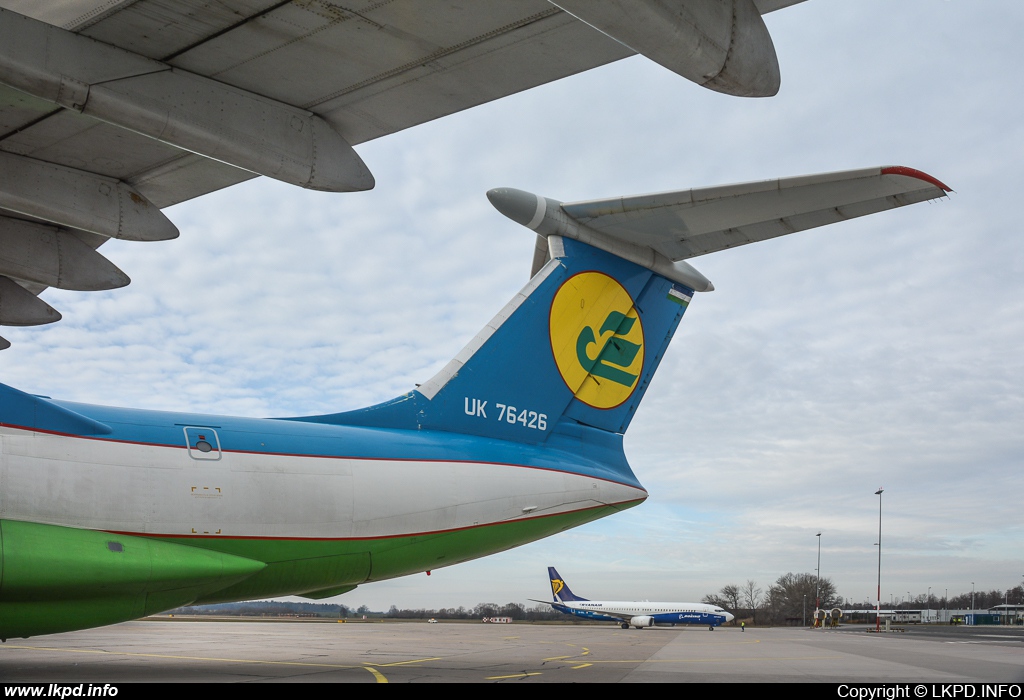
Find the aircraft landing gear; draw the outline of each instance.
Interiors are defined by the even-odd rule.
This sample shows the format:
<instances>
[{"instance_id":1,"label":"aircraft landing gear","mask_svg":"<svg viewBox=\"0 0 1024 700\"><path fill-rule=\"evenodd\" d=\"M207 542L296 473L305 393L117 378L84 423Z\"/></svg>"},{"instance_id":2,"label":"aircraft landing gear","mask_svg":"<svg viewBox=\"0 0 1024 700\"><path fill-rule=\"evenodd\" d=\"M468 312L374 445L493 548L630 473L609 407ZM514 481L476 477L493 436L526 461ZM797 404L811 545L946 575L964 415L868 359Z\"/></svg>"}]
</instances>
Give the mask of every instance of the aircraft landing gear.
<instances>
[{"instance_id":1,"label":"aircraft landing gear","mask_svg":"<svg viewBox=\"0 0 1024 700\"><path fill-rule=\"evenodd\" d=\"M709 626L709 631L712 631L712 633L715 629L715 627L713 626Z\"/></svg>"},{"instance_id":2,"label":"aircraft landing gear","mask_svg":"<svg viewBox=\"0 0 1024 700\"><path fill-rule=\"evenodd\" d=\"M629 624L624 622L620 625L622 629L629 629Z\"/></svg>"}]
</instances>

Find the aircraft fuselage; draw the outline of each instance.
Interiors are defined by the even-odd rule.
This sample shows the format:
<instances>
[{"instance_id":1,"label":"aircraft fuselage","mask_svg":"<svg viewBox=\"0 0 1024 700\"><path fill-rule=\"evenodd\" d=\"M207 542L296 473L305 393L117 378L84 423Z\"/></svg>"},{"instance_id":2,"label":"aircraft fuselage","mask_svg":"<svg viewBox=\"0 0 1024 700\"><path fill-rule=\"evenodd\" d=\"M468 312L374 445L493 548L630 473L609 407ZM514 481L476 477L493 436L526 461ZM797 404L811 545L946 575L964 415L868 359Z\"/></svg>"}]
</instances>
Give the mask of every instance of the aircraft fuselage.
<instances>
[{"instance_id":1,"label":"aircraft fuselage","mask_svg":"<svg viewBox=\"0 0 1024 700\"><path fill-rule=\"evenodd\" d=\"M602 601L566 601L558 604L552 604L554 608L564 613L591 619L621 621L649 617L654 624L673 625L683 624L715 627L732 620L734 615L716 606L698 603L674 603L623 601L612 602Z\"/></svg>"},{"instance_id":2,"label":"aircraft fuselage","mask_svg":"<svg viewBox=\"0 0 1024 700\"><path fill-rule=\"evenodd\" d=\"M222 570L247 559L266 566L228 583L222 578L192 596L198 603L292 594L326 597L365 583L438 568L511 548L640 504L648 495L629 470L572 453L571 447L534 446L439 431L384 429L276 419L254 419L122 409L47 401L108 431L92 435L4 424L0 426L0 545L6 544L3 565L13 582L19 565L12 557L51 541L58 551L97 549L96 557L114 560L138 549L140 538L178 546L181 554L201 549L243 559L217 564ZM64 589L51 567L27 567L37 579L23 582L27 603L91 595ZM15 582L3 587L5 605L18 603ZM103 541L80 542L81 530L94 531ZM28 530L27 523L52 527ZM152 596L152 584L139 589Z\"/></svg>"},{"instance_id":3,"label":"aircraft fuselage","mask_svg":"<svg viewBox=\"0 0 1024 700\"><path fill-rule=\"evenodd\" d=\"M288 420L231 418L62 404L113 428L110 435L84 436L48 433L5 426L1 428L3 489L0 496L2 518L185 541L191 545L243 554L281 544L308 557L328 552L379 554L367 563L367 580L378 580L460 561L535 539L534 529L549 529L536 520L556 520L549 527L560 531L568 520L584 522L601 516L605 509L636 505L648 495L635 479L565 451L434 431L410 431L305 423ZM456 533L494 527L508 531L507 535L473 534L481 543L468 549L428 543L452 538ZM196 447L196 442L209 444L208 452Z\"/></svg>"}]
</instances>

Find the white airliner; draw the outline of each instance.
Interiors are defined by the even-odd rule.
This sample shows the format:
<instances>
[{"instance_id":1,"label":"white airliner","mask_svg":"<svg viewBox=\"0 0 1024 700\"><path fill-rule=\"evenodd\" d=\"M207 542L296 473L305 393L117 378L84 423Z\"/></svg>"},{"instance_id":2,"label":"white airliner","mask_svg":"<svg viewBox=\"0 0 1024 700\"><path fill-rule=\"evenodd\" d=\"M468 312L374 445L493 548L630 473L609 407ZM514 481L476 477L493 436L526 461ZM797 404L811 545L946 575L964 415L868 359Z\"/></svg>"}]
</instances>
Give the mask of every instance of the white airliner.
<instances>
[{"instance_id":1,"label":"white airliner","mask_svg":"<svg viewBox=\"0 0 1024 700\"><path fill-rule=\"evenodd\" d=\"M682 602L614 601L593 601L574 595L554 567L547 567L554 601L549 603L553 608L563 613L586 619L617 622L624 630L632 626L638 629L660 625L707 625L712 632L717 626L734 620L734 615L716 605Z\"/></svg>"}]
</instances>

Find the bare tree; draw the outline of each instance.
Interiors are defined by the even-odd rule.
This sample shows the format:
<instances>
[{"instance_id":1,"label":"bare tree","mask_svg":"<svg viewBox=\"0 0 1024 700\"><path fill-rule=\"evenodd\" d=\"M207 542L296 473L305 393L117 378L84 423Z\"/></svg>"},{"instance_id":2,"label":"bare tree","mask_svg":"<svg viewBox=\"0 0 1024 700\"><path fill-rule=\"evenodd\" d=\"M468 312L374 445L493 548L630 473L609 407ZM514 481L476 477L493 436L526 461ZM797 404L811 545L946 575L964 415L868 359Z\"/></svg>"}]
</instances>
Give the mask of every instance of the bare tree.
<instances>
[{"instance_id":1,"label":"bare tree","mask_svg":"<svg viewBox=\"0 0 1024 700\"><path fill-rule=\"evenodd\" d=\"M702 602L725 608L731 611L735 614L739 608L741 599L741 589L738 585L732 584L721 587L719 594L708 594L703 597Z\"/></svg>"},{"instance_id":2,"label":"bare tree","mask_svg":"<svg viewBox=\"0 0 1024 700\"><path fill-rule=\"evenodd\" d=\"M756 623L756 612L762 601L762 589L758 588L754 580L748 580L742 590L742 597L744 603L750 611L753 623Z\"/></svg>"},{"instance_id":3,"label":"bare tree","mask_svg":"<svg viewBox=\"0 0 1024 700\"><path fill-rule=\"evenodd\" d=\"M741 589L738 585L732 584L724 586L721 590L721 594L730 604L728 607L735 613L740 608L741 593Z\"/></svg>"},{"instance_id":4,"label":"bare tree","mask_svg":"<svg viewBox=\"0 0 1024 700\"><path fill-rule=\"evenodd\" d=\"M722 608L730 608L730 602L718 594L706 594L700 601L706 604Z\"/></svg>"}]
</instances>

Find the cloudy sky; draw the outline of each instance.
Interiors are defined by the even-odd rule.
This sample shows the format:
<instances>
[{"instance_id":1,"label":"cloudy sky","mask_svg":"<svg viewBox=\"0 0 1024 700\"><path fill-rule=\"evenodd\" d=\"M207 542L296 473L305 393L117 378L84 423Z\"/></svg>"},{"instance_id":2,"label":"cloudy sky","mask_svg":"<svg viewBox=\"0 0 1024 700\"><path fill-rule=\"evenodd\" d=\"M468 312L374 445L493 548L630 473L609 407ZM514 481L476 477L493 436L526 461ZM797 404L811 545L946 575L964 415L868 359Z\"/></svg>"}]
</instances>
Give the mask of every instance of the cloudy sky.
<instances>
[{"instance_id":1,"label":"cloudy sky","mask_svg":"<svg viewBox=\"0 0 1024 700\"><path fill-rule=\"evenodd\" d=\"M1024 579L1024 390L1024 251L1019 224L1024 144L1024 52L1019 37L1024 5L1014 0L812 0L767 17L783 68L780 96L753 101L712 94L638 56L358 147L378 181L373 192L345 195L310 193L263 178L166 210L183 232L177 241L147 244L112 242L103 251L134 279L128 288L107 293L45 292L65 320L50 327L3 330L14 346L0 355L0 381L27 391L92 403L258 416L307 414L356 408L393 397L432 376L524 284L530 267L533 234L493 211L483 193L507 185L567 201L892 164L914 167L935 175L957 191L949 198L693 260L718 290L696 297L626 438L627 456L651 497L632 511L500 555L419 576L365 586L338 599L348 605L438 607L548 597L545 566L555 564L578 592L591 597L687 600L751 578L764 587L783 573L814 571L820 530L822 573L855 602L874 598L879 485L884 492L882 598L1010 587Z\"/></svg>"}]
</instances>

